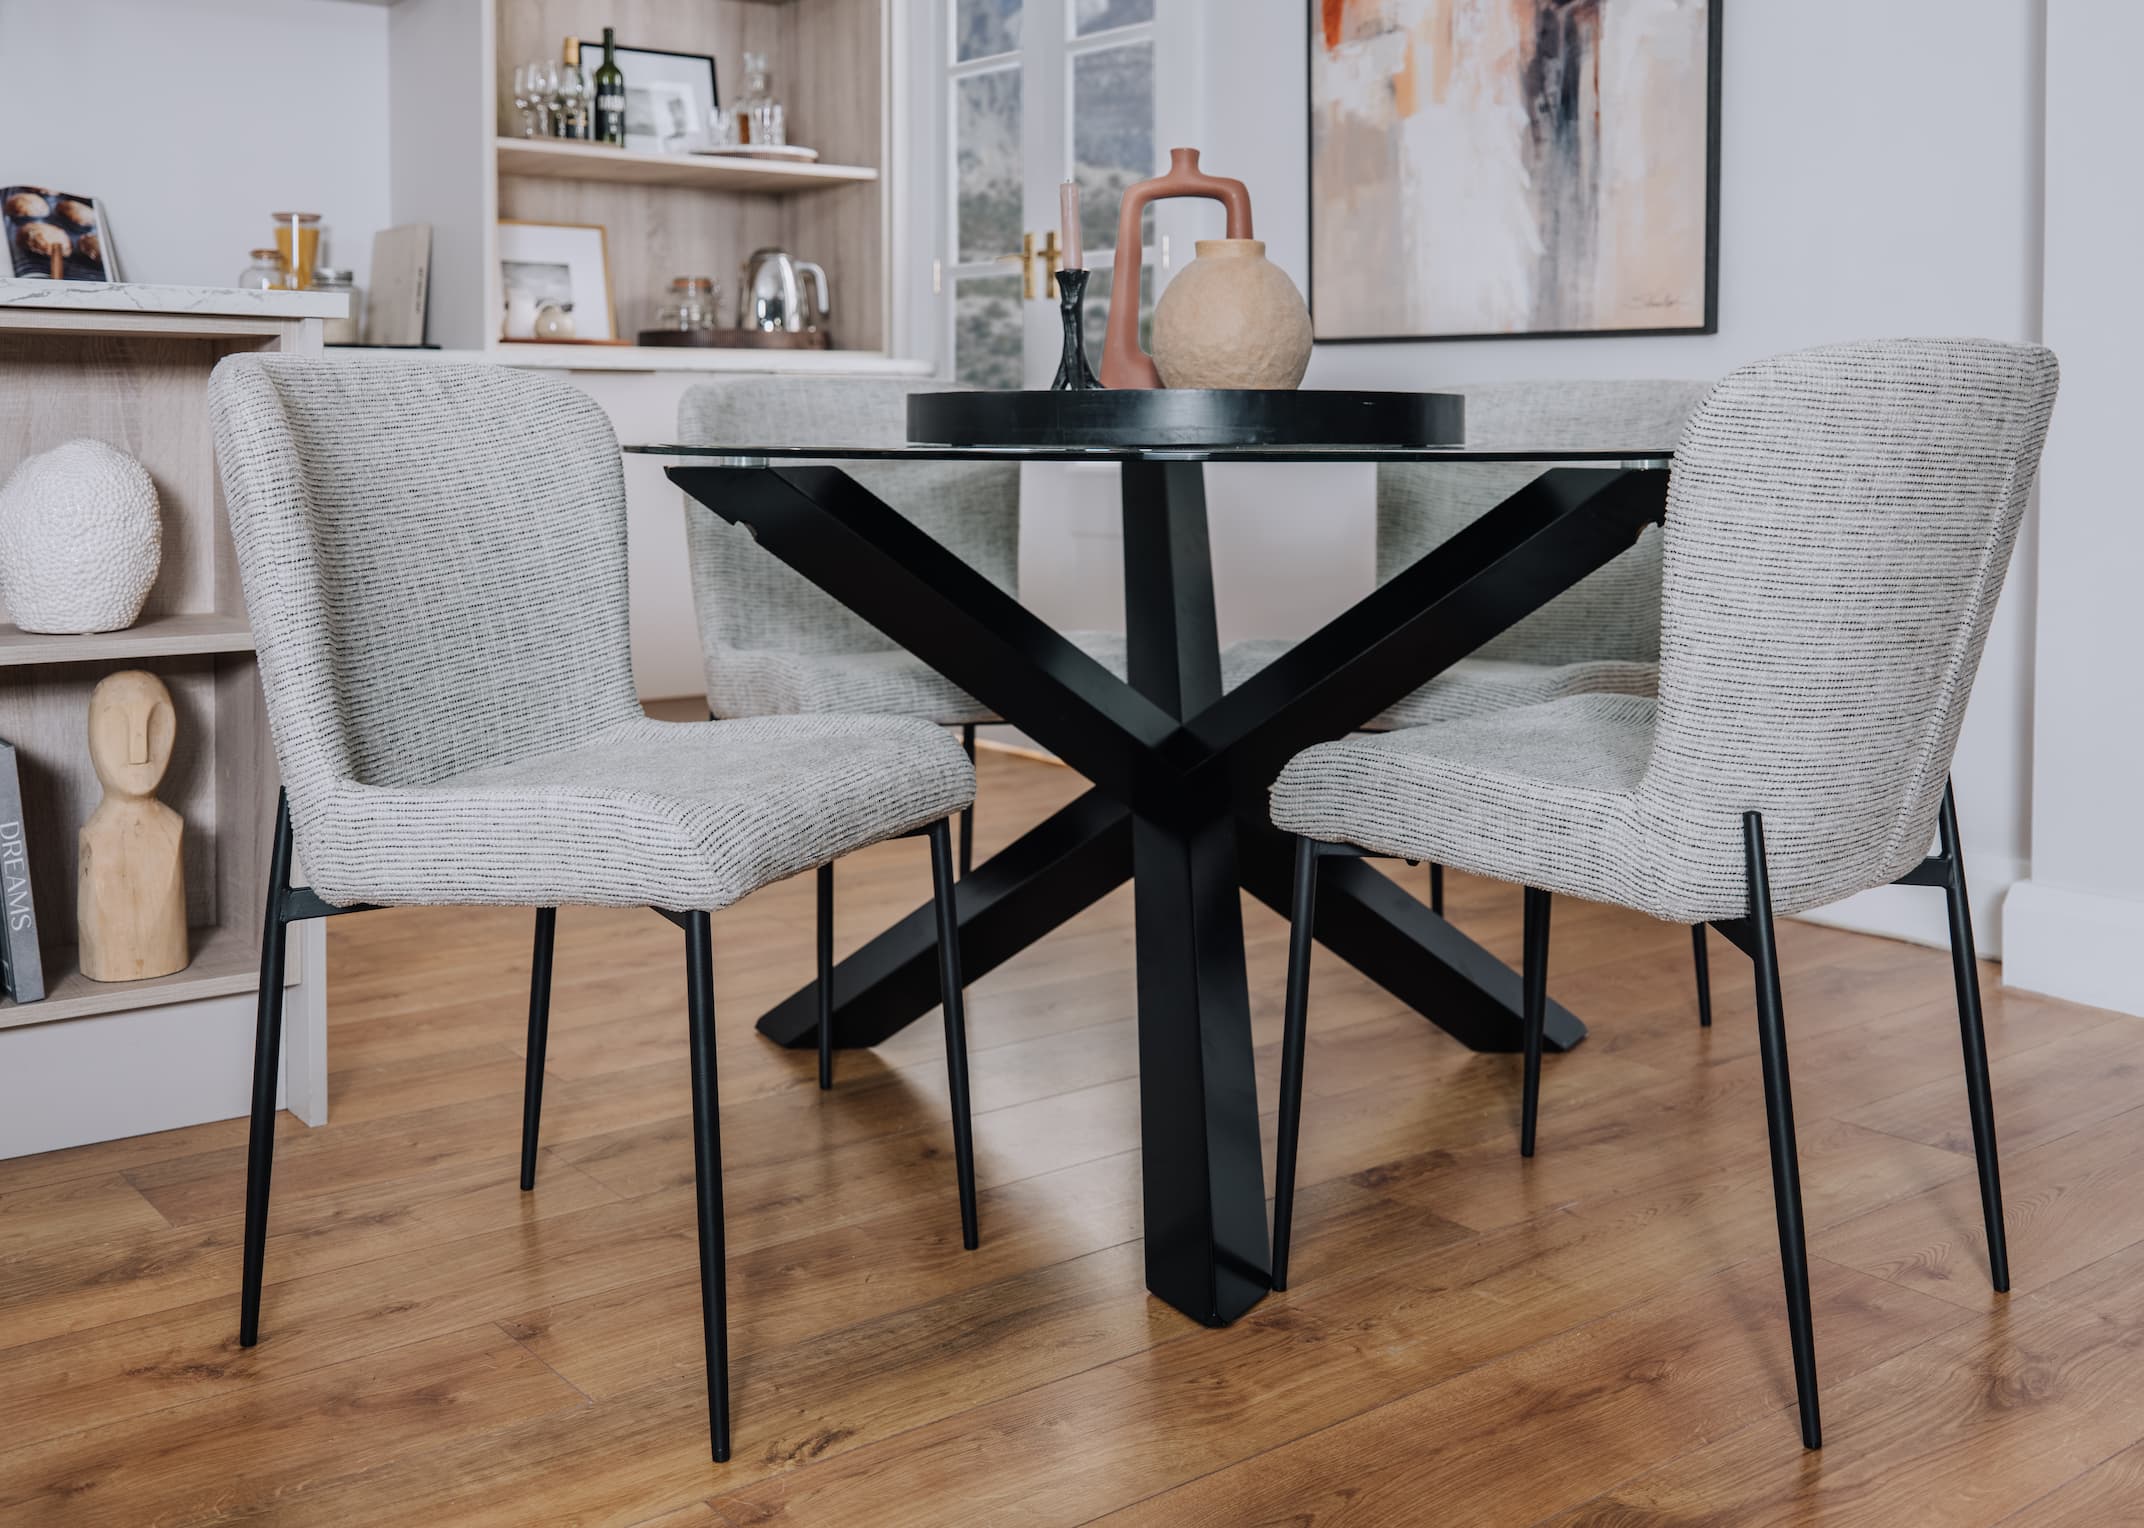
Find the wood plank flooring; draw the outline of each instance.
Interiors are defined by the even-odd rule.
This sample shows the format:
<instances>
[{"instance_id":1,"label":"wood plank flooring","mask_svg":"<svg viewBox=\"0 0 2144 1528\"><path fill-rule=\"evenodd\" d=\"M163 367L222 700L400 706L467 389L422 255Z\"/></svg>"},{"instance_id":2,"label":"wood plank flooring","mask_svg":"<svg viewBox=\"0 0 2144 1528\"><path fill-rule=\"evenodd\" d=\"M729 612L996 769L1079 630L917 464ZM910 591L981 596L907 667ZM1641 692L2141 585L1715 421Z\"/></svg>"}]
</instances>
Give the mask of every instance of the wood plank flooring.
<instances>
[{"instance_id":1,"label":"wood plank flooring","mask_svg":"<svg viewBox=\"0 0 2144 1528\"><path fill-rule=\"evenodd\" d=\"M1776 1255L1748 965L1715 942L1716 1028L1697 1028L1684 931L1594 906L1558 907L1551 989L1593 1025L1583 1048L1547 1062L1540 1156L1516 1156L1517 1058L1471 1055L1322 951L1316 962L1294 1285L1224 1332L1202 1330L1143 1293L1130 894L1119 892L970 991L983 1248L961 1250L936 1021L839 1061L835 1093L816 1091L811 1057L762 1042L750 1020L810 974L812 887L800 878L715 918L736 1418L735 1462L706 1460L679 934L652 915L572 910L560 915L542 1164L533 1194L515 1185L530 916L510 911L383 912L330 925L331 1124L281 1123L261 1346L235 1344L245 1127L238 1121L0 1164L0 1524L918 1524L1997 1524L2144 1524L2144 1022L1986 987L2016 1284L2008 1297L1988 1291L1948 969L1943 954L1798 923L1781 932L1828 1443L1820 1457L1799 1449ZM837 945L844 953L928 895L924 847L880 846L840 867ZM986 853L1079 791L1068 771L986 752L978 846ZM1259 1074L1270 1151L1286 926L1246 904ZM1453 876L1451 916L1509 960L1520 936L1516 890Z\"/></svg>"}]
</instances>

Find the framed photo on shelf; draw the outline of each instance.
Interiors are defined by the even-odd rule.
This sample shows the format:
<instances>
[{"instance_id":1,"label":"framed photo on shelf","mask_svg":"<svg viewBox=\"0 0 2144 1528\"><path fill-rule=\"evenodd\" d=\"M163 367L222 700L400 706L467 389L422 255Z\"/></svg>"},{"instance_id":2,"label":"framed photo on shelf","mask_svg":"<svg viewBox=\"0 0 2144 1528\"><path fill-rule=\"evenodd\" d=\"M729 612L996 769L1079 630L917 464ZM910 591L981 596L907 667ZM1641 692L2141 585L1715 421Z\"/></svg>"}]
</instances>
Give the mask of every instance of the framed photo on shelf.
<instances>
[{"instance_id":1,"label":"framed photo on shelf","mask_svg":"<svg viewBox=\"0 0 2144 1528\"><path fill-rule=\"evenodd\" d=\"M708 147L719 106L715 59L711 56L617 45L614 50L617 64L626 81L625 149L632 151L683 154ZM582 68L591 76L603 57L600 44L582 43Z\"/></svg>"},{"instance_id":2,"label":"framed photo on shelf","mask_svg":"<svg viewBox=\"0 0 2144 1528\"><path fill-rule=\"evenodd\" d=\"M519 308L532 313L545 304L567 306L573 318L576 339L582 342L616 340L616 323L608 265L606 231L602 225L536 223L501 219L497 225L500 289L509 317ZM508 333L508 339L529 339L531 335Z\"/></svg>"},{"instance_id":3,"label":"framed photo on shelf","mask_svg":"<svg viewBox=\"0 0 2144 1528\"><path fill-rule=\"evenodd\" d=\"M1722 0L1346 0L1308 0L1310 307L1318 342L1712 333L1716 331Z\"/></svg>"}]
</instances>

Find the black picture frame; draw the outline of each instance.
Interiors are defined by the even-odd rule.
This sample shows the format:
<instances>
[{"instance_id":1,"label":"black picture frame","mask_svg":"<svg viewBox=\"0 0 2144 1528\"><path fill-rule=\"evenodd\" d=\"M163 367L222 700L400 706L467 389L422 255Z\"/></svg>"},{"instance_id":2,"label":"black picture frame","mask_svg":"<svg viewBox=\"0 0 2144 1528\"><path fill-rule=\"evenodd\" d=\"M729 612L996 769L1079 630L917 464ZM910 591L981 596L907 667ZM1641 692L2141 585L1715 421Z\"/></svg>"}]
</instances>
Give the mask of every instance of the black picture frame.
<instances>
[{"instance_id":1,"label":"black picture frame","mask_svg":"<svg viewBox=\"0 0 2144 1528\"><path fill-rule=\"evenodd\" d=\"M721 108L716 57L686 51L639 47L614 42L613 49L619 70L624 74L629 98L634 86L634 72L629 55L652 59L682 60L705 65L707 84L707 106L709 122L702 130L702 147L707 146L707 135L715 115ZM602 57L602 43L583 40L581 44L581 67L591 80ZM629 150L663 153L690 152L636 144L629 126L625 147Z\"/></svg>"},{"instance_id":2,"label":"black picture frame","mask_svg":"<svg viewBox=\"0 0 2144 1528\"><path fill-rule=\"evenodd\" d=\"M1719 332L1719 249L1720 241L1722 36L1724 0L1707 0L1707 143L1703 322L1697 325L1637 328L1327 336L1317 333L1315 265L1316 249L1316 147L1314 83L1316 36L1322 0L1305 0L1304 139L1306 148L1305 199L1307 238L1305 296L1312 320L1315 345L1446 343L1488 340L1521 340L1698 336Z\"/></svg>"}]
</instances>

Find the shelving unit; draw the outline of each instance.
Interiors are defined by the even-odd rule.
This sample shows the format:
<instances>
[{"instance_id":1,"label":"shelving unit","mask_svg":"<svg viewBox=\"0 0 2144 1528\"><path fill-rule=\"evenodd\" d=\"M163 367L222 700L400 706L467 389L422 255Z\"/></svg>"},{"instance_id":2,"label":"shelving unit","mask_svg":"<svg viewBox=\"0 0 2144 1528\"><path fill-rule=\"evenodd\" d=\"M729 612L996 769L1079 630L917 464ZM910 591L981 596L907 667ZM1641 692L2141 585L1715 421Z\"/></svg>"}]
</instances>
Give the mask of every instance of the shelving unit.
<instances>
[{"instance_id":1,"label":"shelving unit","mask_svg":"<svg viewBox=\"0 0 2144 1528\"><path fill-rule=\"evenodd\" d=\"M755 194L809 191L840 184L875 181L879 175L875 167L718 156L638 152L558 140L499 137L495 147L500 175L631 185L672 186Z\"/></svg>"},{"instance_id":2,"label":"shelving unit","mask_svg":"<svg viewBox=\"0 0 2144 1528\"><path fill-rule=\"evenodd\" d=\"M341 309L339 296L0 280L0 478L26 456L82 436L104 440L141 460L157 486L163 533L162 563L141 619L123 631L78 635L27 634L0 617L0 736L15 745L48 996L33 1003L0 1002L0 1155L243 1113L248 1073L236 1060L250 1047L260 922L278 778L214 459L204 383L219 359L246 350L318 354L322 318ZM99 983L81 976L74 959L78 829L101 798L85 739L89 693L110 673L130 667L158 674L172 693L178 724L173 763L158 795L183 816L190 962L180 973L140 982ZM315 929L293 930L285 1098L306 1119L324 1118L324 943ZM48 1032L63 1027L71 1042L55 1047Z\"/></svg>"},{"instance_id":3,"label":"shelving unit","mask_svg":"<svg viewBox=\"0 0 2144 1528\"><path fill-rule=\"evenodd\" d=\"M144 1009L234 994L252 995L258 988L259 936L256 928L213 927L196 932L190 965L176 975L135 982L103 983L84 978L75 967L72 945L47 952L60 976L48 982L47 996L39 1003L21 1006L0 1004L0 1029Z\"/></svg>"},{"instance_id":4,"label":"shelving unit","mask_svg":"<svg viewBox=\"0 0 2144 1528\"><path fill-rule=\"evenodd\" d=\"M249 624L242 614L208 612L187 614L149 615L123 631L76 635L53 635L22 632L12 625L0 625L0 668L37 664L101 661L115 663L163 657L252 652L253 642Z\"/></svg>"},{"instance_id":5,"label":"shelving unit","mask_svg":"<svg viewBox=\"0 0 2144 1528\"><path fill-rule=\"evenodd\" d=\"M672 277L712 274L733 303L741 265L758 247L779 246L825 267L833 294L833 355L885 356L890 306L889 0L791 0L686 5L659 0L398 0L390 9L390 210L393 221L434 228L428 341L451 351L476 351L506 364L532 364L497 338L503 306L495 235L499 219L604 226L618 334L628 337L649 326ZM790 139L818 150L819 162L799 164L714 156L652 154L517 135L510 82L516 62L557 57L565 35L596 38L608 25L626 45L710 55L717 61L719 95L727 102L741 86L743 53L766 52L787 110ZM592 358L586 370L731 370L699 361L631 367ZM744 370L792 370L789 353L758 351Z\"/></svg>"}]
</instances>

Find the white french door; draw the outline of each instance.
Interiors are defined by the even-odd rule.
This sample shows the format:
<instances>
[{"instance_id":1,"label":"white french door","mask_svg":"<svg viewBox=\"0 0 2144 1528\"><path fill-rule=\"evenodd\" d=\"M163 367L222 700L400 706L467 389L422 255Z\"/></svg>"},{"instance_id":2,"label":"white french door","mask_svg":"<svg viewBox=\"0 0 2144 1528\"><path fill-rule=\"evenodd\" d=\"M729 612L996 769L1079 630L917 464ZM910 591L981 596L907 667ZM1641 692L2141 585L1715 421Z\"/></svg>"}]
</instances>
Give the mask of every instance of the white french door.
<instances>
[{"instance_id":1,"label":"white french door","mask_svg":"<svg viewBox=\"0 0 2144 1528\"><path fill-rule=\"evenodd\" d=\"M1085 313L1091 354L1096 357L1108 315L1118 207L1124 188L1165 168L1168 145L1193 139L1198 102L1196 40L1202 0L914 0L917 36L907 75L915 95L913 147L927 160L914 180L922 202L909 245L911 347L935 360L941 373L980 387L1045 387L1059 362L1062 332L1052 274L1061 262L1059 183L1074 178L1081 188L1081 228L1090 278ZM1157 282L1166 280L1170 237L1150 211L1144 233L1143 312L1150 313Z\"/></svg>"}]
</instances>

